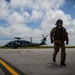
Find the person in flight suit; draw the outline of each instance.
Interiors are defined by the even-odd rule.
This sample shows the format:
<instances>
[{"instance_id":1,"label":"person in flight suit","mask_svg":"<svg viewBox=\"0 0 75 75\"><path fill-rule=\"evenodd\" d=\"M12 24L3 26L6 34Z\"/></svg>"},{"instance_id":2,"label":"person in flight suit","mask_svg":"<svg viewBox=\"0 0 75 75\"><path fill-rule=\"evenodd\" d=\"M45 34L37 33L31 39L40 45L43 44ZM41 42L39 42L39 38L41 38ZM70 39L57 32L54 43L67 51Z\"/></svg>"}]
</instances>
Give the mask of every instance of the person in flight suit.
<instances>
[{"instance_id":1,"label":"person in flight suit","mask_svg":"<svg viewBox=\"0 0 75 75\"><path fill-rule=\"evenodd\" d=\"M63 26L63 21L60 19L58 19L55 25L57 26L55 27L51 30L50 35L51 43L54 43L54 49L53 58L53 62L56 62L56 58L57 54L58 53L60 48L61 48L61 60L60 65L65 66L66 66L65 61L66 57L65 46L65 42L66 40L66 45L68 45L69 41L68 34L66 30Z\"/></svg>"}]
</instances>

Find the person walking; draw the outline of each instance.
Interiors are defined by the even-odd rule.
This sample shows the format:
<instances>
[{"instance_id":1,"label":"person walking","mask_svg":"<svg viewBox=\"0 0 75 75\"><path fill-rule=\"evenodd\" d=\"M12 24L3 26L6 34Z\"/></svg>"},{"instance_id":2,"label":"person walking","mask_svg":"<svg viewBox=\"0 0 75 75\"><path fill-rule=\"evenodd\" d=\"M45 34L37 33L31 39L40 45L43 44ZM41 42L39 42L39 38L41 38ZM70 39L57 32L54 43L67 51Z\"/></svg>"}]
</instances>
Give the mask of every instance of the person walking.
<instances>
[{"instance_id":1,"label":"person walking","mask_svg":"<svg viewBox=\"0 0 75 75\"><path fill-rule=\"evenodd\" d=\"M53 58L53 62L56 62L56 58L57 54L59 51L60 48L61 50L61 56L60 65L65 66L66 66L65 62L66 58L65 46L65 42L66 40L66 45L68 45L69 41L68 34L66 30L63 26L63 21L60 19L58 19L55 25L57 26L55 27L51 30L50 35L51 43L54 43L54 49Z\"/></svg>"}]
</instances>

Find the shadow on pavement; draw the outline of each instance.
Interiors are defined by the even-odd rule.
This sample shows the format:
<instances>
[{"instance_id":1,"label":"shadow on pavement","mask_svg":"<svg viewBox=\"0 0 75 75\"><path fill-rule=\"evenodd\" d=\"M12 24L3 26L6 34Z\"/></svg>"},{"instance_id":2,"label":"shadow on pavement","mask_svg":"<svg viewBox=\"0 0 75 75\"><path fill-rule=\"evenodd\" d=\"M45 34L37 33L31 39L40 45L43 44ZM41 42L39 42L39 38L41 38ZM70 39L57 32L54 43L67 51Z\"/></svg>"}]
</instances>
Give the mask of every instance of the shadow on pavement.
<instances>
[{"instance_id":1,"label":"shadow on pavement","mask_svg":"<svg viewBox=\"0 0 75 75\"><path fill-rule=\"evenodd\" d=\"M56 69L61 69L66 67L68 66L60 66L60 64L54 63L48 63L47 69L48 68L53 69L58 70Z\"/></svg>"}]
</instances>

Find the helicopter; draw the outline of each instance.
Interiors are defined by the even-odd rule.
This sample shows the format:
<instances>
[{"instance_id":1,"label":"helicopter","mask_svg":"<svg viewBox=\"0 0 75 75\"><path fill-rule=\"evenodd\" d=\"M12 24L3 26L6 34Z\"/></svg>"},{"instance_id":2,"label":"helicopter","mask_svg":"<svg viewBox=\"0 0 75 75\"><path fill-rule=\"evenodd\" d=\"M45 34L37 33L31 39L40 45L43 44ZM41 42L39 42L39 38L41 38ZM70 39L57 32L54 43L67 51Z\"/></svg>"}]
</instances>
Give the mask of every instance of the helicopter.
<instances>
[{"instance_id":1,"label":"helicopter","mask_svg":"<svg viewBox=\"0 0 75 75\"><path fill-rule=\"evenodd\" d=\"M39 46L44 45L46 45L46 40L48 36L49 35L45 36L42 34L43 37L40 43L35 43L25 40L24 41L21 37L17 37L13 38L16 39L16 40L8 42L8 43L3 46L4 47L14 48L23 47L33 46L37 46L39 49Z\"/></svg>"}]
</instances>

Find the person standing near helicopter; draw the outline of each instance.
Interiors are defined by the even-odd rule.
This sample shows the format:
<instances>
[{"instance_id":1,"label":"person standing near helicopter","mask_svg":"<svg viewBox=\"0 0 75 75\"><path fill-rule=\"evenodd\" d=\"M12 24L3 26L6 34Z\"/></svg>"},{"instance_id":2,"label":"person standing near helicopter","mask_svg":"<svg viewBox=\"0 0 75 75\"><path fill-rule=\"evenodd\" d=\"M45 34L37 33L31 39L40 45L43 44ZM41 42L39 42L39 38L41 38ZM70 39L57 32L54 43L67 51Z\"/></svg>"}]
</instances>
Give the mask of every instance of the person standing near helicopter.
<instances>
[{"instance_id":1,"label":"person standing near helicopter","mask_svg":"<svg viewBox=\"0 0 75 75\"><path fill-rule=\"evenodd\" d=\"M65 61L66 57L65 46L65 40L67 45L68 45L69 41L68 34L66 30L63 26L63 21L60 19L58 19L55 25L57 26L55 27L51 30L50 35L51 43L54 43L54 49L53 58L53 62L56 62L56 58L57 54L58 53L60 48L61 48L61 58L60 65L65 66L66 66Z\"/></svg>"}]
</instances>

